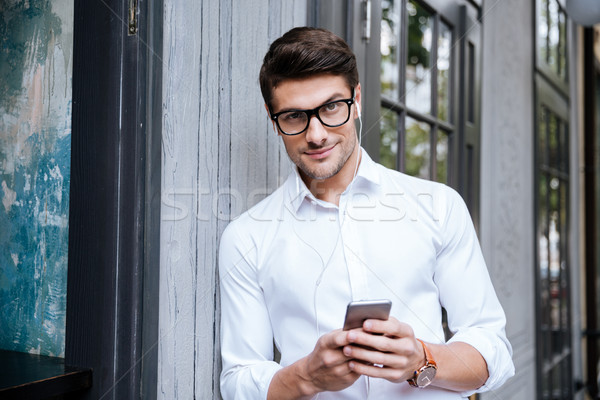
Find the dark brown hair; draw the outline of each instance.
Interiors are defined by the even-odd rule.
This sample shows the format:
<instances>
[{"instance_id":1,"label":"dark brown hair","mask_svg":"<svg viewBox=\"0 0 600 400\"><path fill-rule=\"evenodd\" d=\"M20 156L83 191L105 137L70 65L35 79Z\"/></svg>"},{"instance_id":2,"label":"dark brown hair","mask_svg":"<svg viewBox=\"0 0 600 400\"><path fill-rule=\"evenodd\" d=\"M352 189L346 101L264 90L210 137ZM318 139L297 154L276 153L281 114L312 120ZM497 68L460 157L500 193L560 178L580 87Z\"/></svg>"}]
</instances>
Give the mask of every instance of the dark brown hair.
<instances>
[{"instance_id":1,"label":"dark brown hair","mask_svg":"<svg viewBox=\"0 0 600 400\"><path fill-rule=\"evenodd\" d=\"M331 32L321 28L299 27L290 30L272 43L264 58L259 77L261 91L266 104L271 108L272 91L279 83L287 79L306 78L314 75L328 73L343 76L351 88L355 87L359 82L356 60L354 53L345 41Z\"/></svg>"}]
</instances>

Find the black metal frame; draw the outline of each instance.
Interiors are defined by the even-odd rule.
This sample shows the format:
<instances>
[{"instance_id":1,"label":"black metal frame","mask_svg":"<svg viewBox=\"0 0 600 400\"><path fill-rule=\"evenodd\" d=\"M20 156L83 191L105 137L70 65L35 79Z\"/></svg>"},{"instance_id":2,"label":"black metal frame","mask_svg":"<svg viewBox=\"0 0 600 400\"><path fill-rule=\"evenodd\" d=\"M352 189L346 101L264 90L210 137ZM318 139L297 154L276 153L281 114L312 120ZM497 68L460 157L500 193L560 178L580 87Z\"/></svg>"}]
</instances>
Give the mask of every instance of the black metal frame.
<instances>
[{"instance_id":1,"label":"black metal frame","mask_svg":"<svg viewBox=\"0 0 600 400\"><path fill-rule=\"evenodd\" d=\"M598 213L598 199L596 193L598 189L598 176L597 172L598 162L596 153L598 145L597 97L598 76L600 76L600 66L594 54L594 38L595 34L593 28L585 28L583 32L583 80L586 84L583 89L584 103L584 152L585 168L584 172L585 196L585 287L586 309L586 328L582 334L587 346L587 372L588 382L584 384L592 398L598 398L599 392L598 383L595 378L598 374L597 362L600 358L600 328L598 318L597 299L600 294L597 287L598 269L598 251L597 247L598 235L597 217Z\"/></svg>"},{"instance_id":2,"label":"black metal frame","mask_svg":"<svg viewBox=\"0 0 600 400\"><path fill-rule=\"evenodd\" d=\"M74 15L72 150L69 231L69 251L65 361L69 364L93 368L94 384L84 397L88 399L155 398L157 365L160 185L162 2L105 0L101 2L76 1ZM137 33L130 35L129 15L137 16ZM130 15L130 6L137 6Z\"/></svg>"}]
</instances>

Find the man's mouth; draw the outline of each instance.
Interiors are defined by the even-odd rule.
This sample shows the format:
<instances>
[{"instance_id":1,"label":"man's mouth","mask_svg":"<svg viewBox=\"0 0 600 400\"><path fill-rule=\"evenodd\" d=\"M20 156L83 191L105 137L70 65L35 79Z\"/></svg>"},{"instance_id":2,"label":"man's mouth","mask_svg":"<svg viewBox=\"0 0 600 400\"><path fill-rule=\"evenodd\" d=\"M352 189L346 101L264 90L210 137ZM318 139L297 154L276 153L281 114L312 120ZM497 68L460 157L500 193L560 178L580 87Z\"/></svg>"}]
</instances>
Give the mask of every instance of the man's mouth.
<instances>
[{"instance_id":1,"label":"man's mouth","mask_svg":"<svg viewBox=\"0 0 600 400\"><path fill-rule=\"evenodd\" d=\"M305 154L309 156L310 158L315 159L321 159L326 157L331 153L335 146L335 145L332 146L327 148L323 148L315 150L306 151Z\"/></svg>"}]
</instances>

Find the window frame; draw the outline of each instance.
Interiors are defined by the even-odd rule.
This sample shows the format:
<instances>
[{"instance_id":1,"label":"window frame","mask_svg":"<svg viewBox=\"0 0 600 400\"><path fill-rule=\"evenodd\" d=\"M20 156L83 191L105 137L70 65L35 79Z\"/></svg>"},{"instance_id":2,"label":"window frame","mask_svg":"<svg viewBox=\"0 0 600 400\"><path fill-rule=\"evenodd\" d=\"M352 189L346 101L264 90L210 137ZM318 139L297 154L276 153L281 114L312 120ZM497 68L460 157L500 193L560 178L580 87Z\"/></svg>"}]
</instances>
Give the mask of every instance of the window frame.
<instances>
[{"instance_id":1,"label":"window frame","mask_svg":"<svg viewBox=\"0 0 600 400\"><path fill-rule=\"evenodd\" d=\"M162 46L163 2L123 2L116 0L108 0L101 2L76 2L74 14L72 143L66 333L65 344L65 364L93 368L93 386L81 395L81 399L96 399L100 397L153 399L157 397L158 333L158 291L159 275L162 99ZM131 35L126 22L130 14L137 17L137 32ZM138 9L128 12L133 3Z\"/></svg>"},{"instance_id":2,"label":"window frame","mask_svg":"<svg viewBox=\"0 0 600 400\"><path fill-rule=\"evenodd\" d=\"M571 236L571 191L573 190L571 182L571 167L569 163L570 149L570 126L569 70L568 43L570 43L570 23L564 11L564 4L559 0L547 0L548 4L553 1L563 10L565 16L564 31L564 46L563 55L565 63L564 79L542 57L542 46L548 46L547 39L540 36L541 11L544 0L537 0L534 4L534 65L533 78L535 90L534 119L534 203L535 249L534 254L536 314L536 359L537 395L539 399L553 398L571 399L574 394L574 380L572 375L573 357L572 297L571 268L570 246ZM553 331L548 335L544 330L544 321L551 320L551 309L543 307L542 296L552 296L552 289L546 285L541 272L541 258L539 241L541 201L546 202L546 215L549 223L549 193L542 199L539 192L543 176L553 178L558 178L562 184L566 186L564 216L565 227L560 227L559 246L560 259L566 262L564 288L559 286L559 296L564 289L565 310L568 314L563 329L561 316L559 316L561 332L560 336L561 352L556 352L551 348L552 356L550 360L546 359L547 350L545 346L554 346ZM556 166L548 159L549 149L547 144L544 149L540 149L540 129L545 126L546 136L549 131L547 114L543 127L539 121L544 112L549 112L557 117L565 130L564 143L558 147L566 157L561 170L560 161ZM553 393L551 382L558 377L552 375L555 368L560 376L562 393ZM559 271L559 285L563 276ZM546 181L546 187L550 188L550 181ZM559 136L562 128L557 128Z\"/></svg>"}]
</instances>

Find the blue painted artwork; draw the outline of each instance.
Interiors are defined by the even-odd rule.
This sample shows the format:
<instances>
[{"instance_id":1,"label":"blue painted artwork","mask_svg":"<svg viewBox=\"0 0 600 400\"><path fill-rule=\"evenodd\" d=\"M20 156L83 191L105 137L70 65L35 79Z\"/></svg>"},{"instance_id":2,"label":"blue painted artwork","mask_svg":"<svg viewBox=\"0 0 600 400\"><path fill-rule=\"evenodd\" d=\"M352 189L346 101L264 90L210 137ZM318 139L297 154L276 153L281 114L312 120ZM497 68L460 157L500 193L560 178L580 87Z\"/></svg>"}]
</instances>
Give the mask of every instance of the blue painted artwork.
<instances>
[{"instance_id":1,"label":"blue painted artwork","mask_svg":"<svg viewBox=\"0 0 600 400\"><path fill-rule=\"evenodd\" d=\"M32 353L64 357L68 237L69 193L71 138L71 98L73 31L73 0L1 0L0 8L0 348Z\"/></svg>"}]
</instances>

